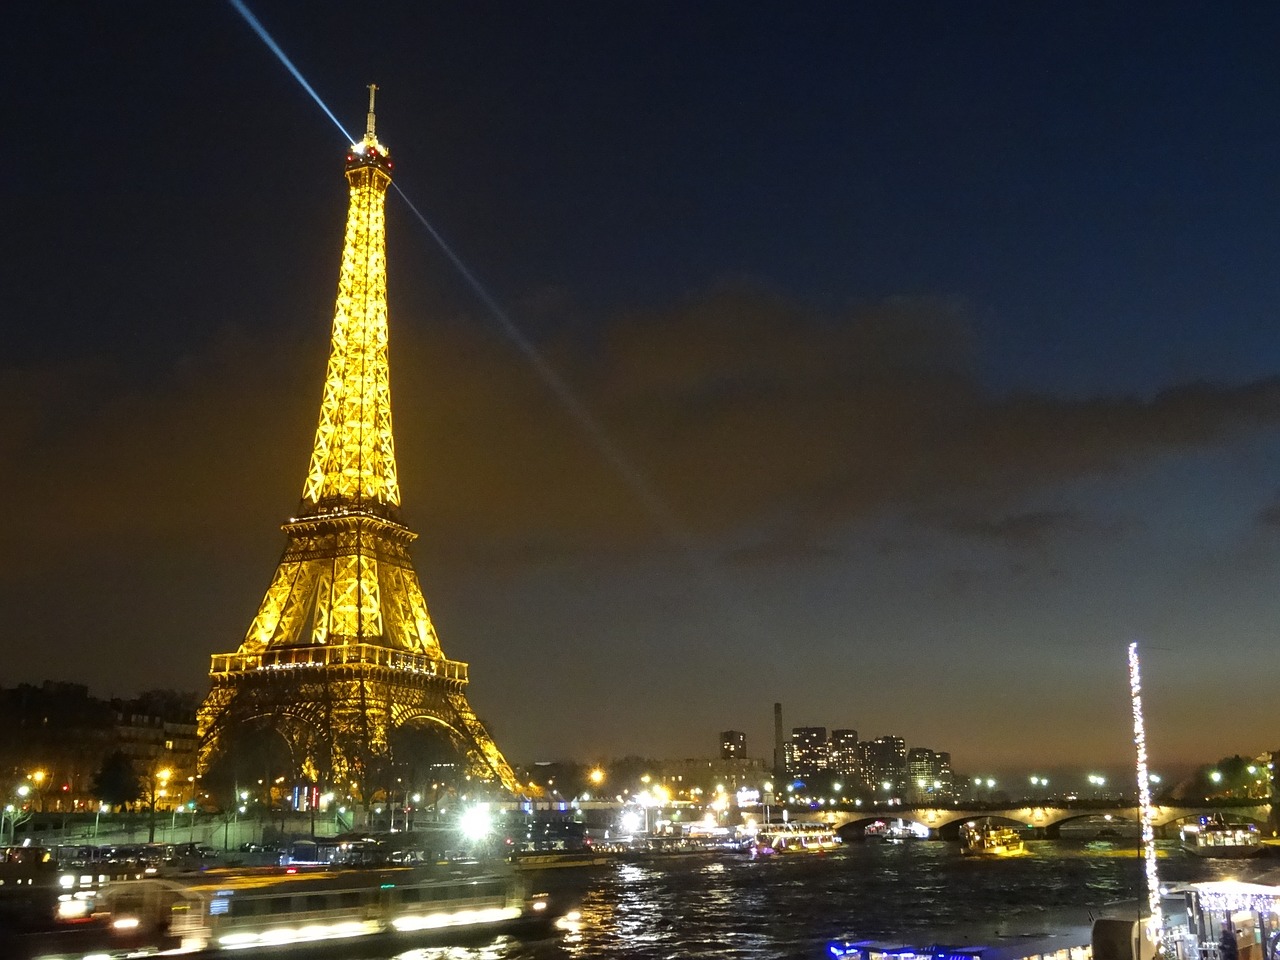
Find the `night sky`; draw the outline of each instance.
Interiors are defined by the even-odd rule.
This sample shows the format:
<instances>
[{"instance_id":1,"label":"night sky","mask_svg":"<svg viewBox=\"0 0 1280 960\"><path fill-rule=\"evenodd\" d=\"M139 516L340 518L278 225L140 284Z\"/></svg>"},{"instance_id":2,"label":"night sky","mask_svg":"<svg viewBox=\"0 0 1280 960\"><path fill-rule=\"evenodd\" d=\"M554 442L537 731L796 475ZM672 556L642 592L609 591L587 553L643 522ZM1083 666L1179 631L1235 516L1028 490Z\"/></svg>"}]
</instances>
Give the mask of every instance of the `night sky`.
<instances>
[{"instance_id":1,"label":"night sky","mask_svg":"<svg viewBox=\"0 0 1280 960\"><path fill-rule=\"evenodd\" d=\"M397 183L460 255L555 375L550 383L394 194L388 199L392 385L406 522L420 534L415 560L446 655L471 663L470 699L510 759L711 756L721 729L745 729L752 756L771 752L773 702L782 701L786 726L827 725L950 751L959 771L1116 766L1131 758L1125 649L1143 643L1149 739L1157 769L1279 747L1271 695L1280 626L1280 86L1277 5L574 3L258 3L252 7L350 133L363 132L367 83L379 83L378 133L396 161ZM209 656L239 646L285 543L278 526L298 505L319 404L347 202L343 136L227 2L26 5L7 14L4 40L3 355L0 683L78 680L104 696L160 686L205 691Z\"/></svg>"}]
</instances>

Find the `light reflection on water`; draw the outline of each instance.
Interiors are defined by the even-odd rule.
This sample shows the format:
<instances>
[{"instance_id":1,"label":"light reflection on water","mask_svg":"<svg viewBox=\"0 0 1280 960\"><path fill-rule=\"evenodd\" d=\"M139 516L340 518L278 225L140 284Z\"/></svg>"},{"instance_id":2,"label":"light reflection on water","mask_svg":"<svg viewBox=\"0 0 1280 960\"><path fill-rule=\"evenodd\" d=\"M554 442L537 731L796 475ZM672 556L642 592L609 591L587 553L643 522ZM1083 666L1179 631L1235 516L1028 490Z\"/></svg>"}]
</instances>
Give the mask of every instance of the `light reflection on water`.
<instances>
[{"instance_id":1,"label":"light reflection on water","mask_svg":"<svg viewBox=\"0 0 1280 960\"><path fill-rule=\"evenodd\" d=\"M770 860L677 861L660 865L618 864L585 873L577 870L550 871L535 879L535 888L572 896L583 916L578 929L538 943L501 939L482 947L417 949L391 956L353 952L339 960L561 960L714 957L732 960L795 960L824 957L826 942L839 936L926 940L931 932L963 925L978 939L996 934L1044 932L1088 922L1090 909L1111 901L1144 899L1142 864L1132 841L1031 841L1026 856L1002 860L962 859L954 843L922 841L903 844L855 843L828 855L781 857ZM1182 854L1173 844L1161 844L1160 870L1163 882L1254 876L1274 860L1250 863L1204 860Z\"/></svg>"}]
</instances>

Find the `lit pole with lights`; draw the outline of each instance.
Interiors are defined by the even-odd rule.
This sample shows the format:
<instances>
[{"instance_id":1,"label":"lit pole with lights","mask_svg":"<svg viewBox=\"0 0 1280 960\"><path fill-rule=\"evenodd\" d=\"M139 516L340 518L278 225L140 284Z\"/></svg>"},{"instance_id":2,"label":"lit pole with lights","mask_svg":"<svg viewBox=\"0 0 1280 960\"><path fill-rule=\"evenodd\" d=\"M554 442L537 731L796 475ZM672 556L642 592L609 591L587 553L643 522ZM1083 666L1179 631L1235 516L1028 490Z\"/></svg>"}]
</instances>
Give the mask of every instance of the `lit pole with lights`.
<instances>
[{"instance_id":1,"label":"lit pole with lights","mask_svg":"<svg viewBox=\"0 0 1280 960\"><path fill-rule=\"evenodd\" d=\"M156 821L156 805L157 797L164 795L167 791L166 787L172 773L167 767L156 771L151 772L147 779L149 816L148 827L148 843L155 843Z\"/></svg>"},{"instance_id":2,"label":"lit pole with lights","mask_svg":"<svg viewBox=\"0 0 1280 960\"><path fill-rule=\"evenodd\" d=\"M1141 693L1140 662L1136 643L1130 643L1128 652L1131 699L1136 757L1136 767L1142 830L1142 838L1148 894L1149 917L1147 923L1147 933L1150 942L1158 951L1162 942L1163 926L1154 834L1154 811L1151 800L1144 720Z\"/></svg>"}]
</instances>

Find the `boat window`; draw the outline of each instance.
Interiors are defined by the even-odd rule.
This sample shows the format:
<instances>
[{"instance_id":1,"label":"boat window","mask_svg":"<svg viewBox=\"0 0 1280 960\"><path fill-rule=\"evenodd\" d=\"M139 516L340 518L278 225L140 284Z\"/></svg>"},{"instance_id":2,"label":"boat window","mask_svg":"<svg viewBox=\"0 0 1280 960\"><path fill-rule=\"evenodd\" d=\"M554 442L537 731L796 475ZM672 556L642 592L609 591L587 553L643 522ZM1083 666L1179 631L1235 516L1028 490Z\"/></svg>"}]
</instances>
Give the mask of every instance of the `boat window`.
<instances>
[{"instance_id":1,"label":"boat window","mask_svg":"<svg viewBox=\"0 0 1280 960\"><path fill-rule=\"evenodd\" d=\"M360 904L360 892L356 891L348 891L340 894L339 899L340 906L345 908L358 907Z\"/></svg>"},{"instance_id":2,"label":"boat window","mask_svg":"<svg viewBox=\"0 0 1280 960\"><path fill-rule=\"evenodd\" d=\"M322 911L327 909L327 897L323 895L313 894L306 897L306 909L309 911Z\"/></svg>"},{"instance_id":3,"label":"boat window","mask_svg":"<svg viewBox=\"0 0 1280 960\"><path fill-rule=\"evenodd\" d=\"M141 894L133 893L130 894L118 895L111 900L112 910L118 913L133 913L140 912L144 909L145 901Z\"/></svg>"},{"instance_id":4,"label":"boat window","mask_svg":"<svg viewBox=\"0 0 1280 960\"><path fill-rule=\"evenodd\" d=\"M269 899L269 912L274 914L292 912L292 896L281 896Z\"/></svg>"},{"instance_id":5,"label":"boat window","mask_svg":"<svg viewBox=\"0 0 1280 960\"><path fill-rule=\"evenodd\" d=\"M231 899L230 908L230 914L233 916L251 916L263 912L265 905L263 901L259 899L235 897Z\"/></svg>"},{"instance_id":6,"label":"boat window","mask_svg":"<svg viewBox=\"0 0 1280 960\"><path fill-rule=\"evenodd\" d=\"M415 887L403 888L398 891L399 895L399 900L404 903L413 903L417 902L421 899L422 889Z\"/></svg>"}]
</instances>

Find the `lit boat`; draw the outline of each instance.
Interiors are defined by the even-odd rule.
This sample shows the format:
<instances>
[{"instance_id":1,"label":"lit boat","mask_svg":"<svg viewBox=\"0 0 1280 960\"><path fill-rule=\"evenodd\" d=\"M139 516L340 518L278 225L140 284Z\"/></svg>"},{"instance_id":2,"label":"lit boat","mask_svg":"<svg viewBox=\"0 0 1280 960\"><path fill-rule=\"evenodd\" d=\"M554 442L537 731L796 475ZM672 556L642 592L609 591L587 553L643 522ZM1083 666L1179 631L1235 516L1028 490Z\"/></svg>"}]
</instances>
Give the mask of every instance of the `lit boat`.
<instances>
[{"instance_id":1,"label":"lit boat","mask_svg":"<svg viewBox=\"0 0 1280 960\"><path fill-rule=\"evenodd\" d=\"M867 828L866 836L880 839L888 843L901 843L906 841L926 839L930 838L930 830L926 825L912 821L897 819L889 822L879 821Z\"/></svg>"},{"instance_id":2,"label":"lit boat","mask_svg":"<svg viewBox=\"0 0 1280 960\"><path fill-rule=\"evenodd\" d=\"M1225 880L1190 883L1180 888L1189 922L1176 946L1179 956L1222 959L1227 957L1250 958L1276 956L1278 936L1270 919L1280 907L1280 888L1275 871L1270 871L1250 882Z\"/></svg>"},{"instance_id":3,"label":"lit boat","mask_svg":"<svg viewBox=\"0 0 1280 960\"><path fill-rule=\"evenodd\" d=\"M752 849L752 857L758 858L781 854L806 853L826 853L838 847L842 841L832 827L817 823L804 823L792 821L784 824L774 824L762 827L757 831Z\"/></svg>"},{"instance_id":4,"label":"lit boat","mask_svg":"<svg viewBox=\"0 0 1280 960\"><path fill-rule=\"evenodd\" d=\"M209 873L195 881L147 879L109 884L97 903L121 949L156 948L175 953L305 945L312 949L318 941L374 937L472 940L500 934L545 933L560 919L545 895L531 896L510 864L452 861L429 866L374 869L273 869L265 872Z\"/></svg>"},{"instance_id":5,"label":"lit boat","mask_svg":"<svg viewBox=\"0 0 1280 960\"><path fill-rule=\"evenodd\" d=\"M587 850L570 852L519 853L513 856L513 862L517 870L526 872L553 869L578 868L587 868L605 866L612 862L612 857L607 854Z\"/></svg>"},{"instance_id":6,"label":"lit boat","mask_svg":"<svg viewBox=\"0 0 1280 960\"><path fill-rule=\"evenodd\" d=\"M1082 927L1055 935L1043 934L1001 938L987 943L954 945L934 944L926 946L914 946L871 940L849 941L838 940L828 943L828 955L839 960L1089 960L1091 953L1090 930Z\"/></svg>"},{"instance_id":7,"label":"lit boat","mask_svg":"<svg viewBox=\"0 0 1280 960\"><path fill-rule=\"evenodd\" d=\"M1010 927L1004 935L989 936L967 927L940 931L923 944L911 945L871 940L837 940L828 942L828 955L839 960L1156 960L1155 946L1148 938L1143 917L1102 915L1094 918L1089 925L1073 923L1022 932ZM1187 920L1169 916L1165 929L1173 941L1186 941ZM1212 955L1179 953L1180 957Z\"/></svg>"},{"instance_id":8,"label":"lit boat","mask_svg":"<svg viewBox=\"0 0 1280 960\"><path fill-rule=\"evenodd\" d=\"M1220 816L1202 817L1199 822L1185 825L1180 830L1182 846L1188 852L1196 856L1214 858L1244 858L1259 855L1264 849L1261 837L1256 826L1250 823L1228 823Z\"/></svg>"},{"instance_id":9,"label":"lit boat","mask_svg":"<svg viewBox=\"0 0 1280 960\"><path fill-rule=\"evenodd\" d=\"M985 819L966 823L960 830L960 847L962 855L971 856L993 857L1016 856L1025 852L1025 846L1021 834L1015 829Z\"/></svg>"}]
</instances>

